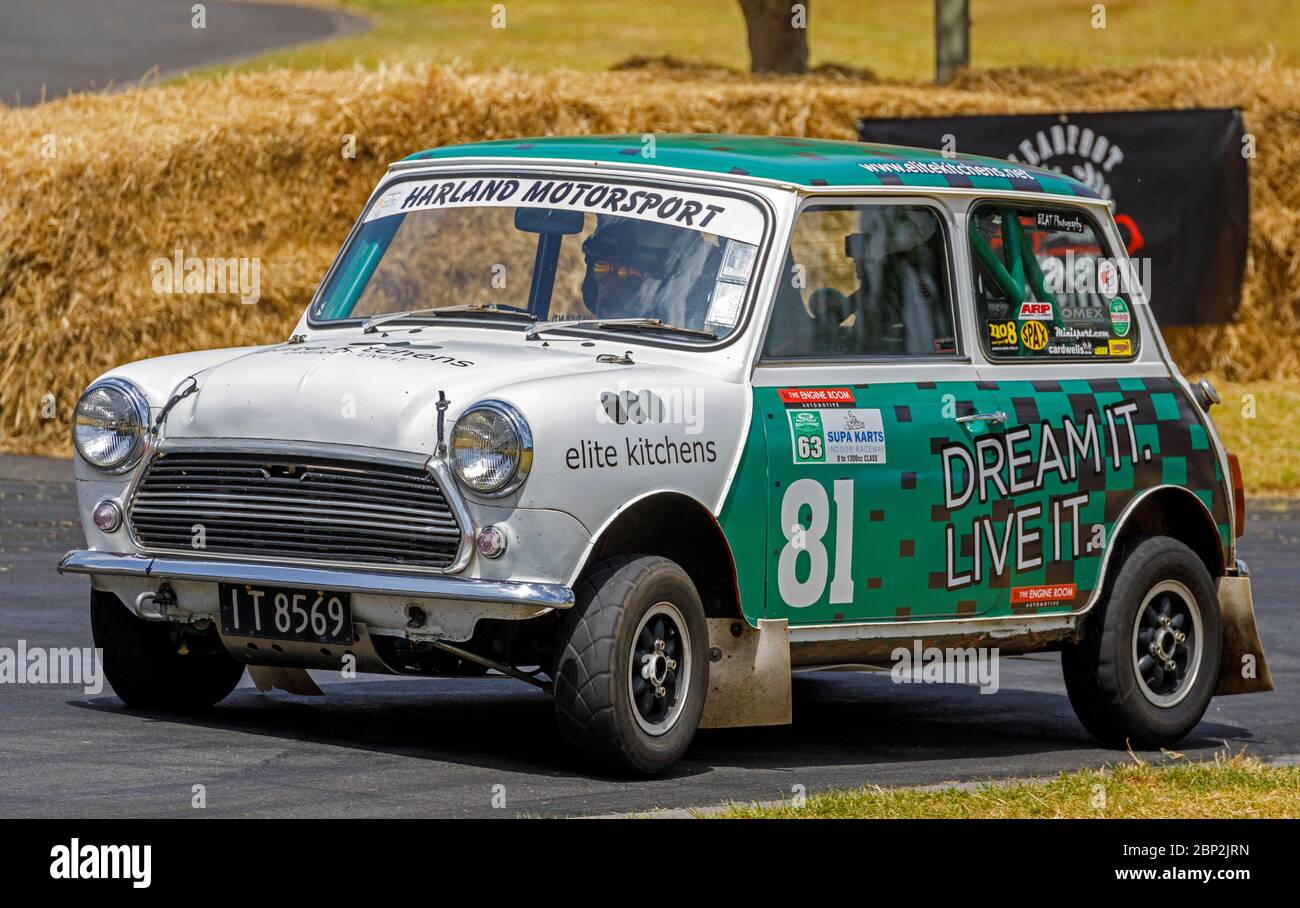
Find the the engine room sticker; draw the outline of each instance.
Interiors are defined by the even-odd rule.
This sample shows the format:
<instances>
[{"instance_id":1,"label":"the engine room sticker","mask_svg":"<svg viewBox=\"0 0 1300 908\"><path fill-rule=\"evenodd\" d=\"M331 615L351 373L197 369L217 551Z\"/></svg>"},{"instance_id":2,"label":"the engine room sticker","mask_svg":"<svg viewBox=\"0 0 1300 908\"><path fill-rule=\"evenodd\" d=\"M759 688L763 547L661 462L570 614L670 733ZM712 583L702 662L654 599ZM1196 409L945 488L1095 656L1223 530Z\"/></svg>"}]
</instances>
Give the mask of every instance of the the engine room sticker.
<instances>
[{"instance_id":1,"label":"the engine room sticker","mask_svg":"<svg viewBox=\"0 0 1300 908\"><path fill-rule=\"evenodd\" d=\"M880 410L837 407L822 409L792 409L787 411L791 432L794 464L886 464L886 439Z\"/></svg>"}]
</instances>

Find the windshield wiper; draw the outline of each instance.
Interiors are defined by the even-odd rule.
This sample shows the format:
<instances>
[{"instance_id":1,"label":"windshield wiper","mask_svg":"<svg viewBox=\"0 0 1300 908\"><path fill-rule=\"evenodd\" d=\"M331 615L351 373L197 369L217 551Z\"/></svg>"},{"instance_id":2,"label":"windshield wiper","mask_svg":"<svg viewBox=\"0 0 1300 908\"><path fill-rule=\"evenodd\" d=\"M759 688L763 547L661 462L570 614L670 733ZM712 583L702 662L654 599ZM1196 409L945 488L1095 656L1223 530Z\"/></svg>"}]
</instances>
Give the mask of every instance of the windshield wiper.
<instances>
[{"instance_id":1,"label":"windshield wiper","mask_svg":"<svg viewBox=\"0 0 1300 908\"><path fill-rule=\"evenodd\" d=\"M656 330L702 337L716 340L716 334L711 331L688 328L666 323L656 318L639 317L635 318L561 320L542 322L529 327L526 332L526 339L534 339L543 332L555 329L591 327L629 331L634 330Z\"/></svg>"},{"instance_id":2,"label":"windshield wiper","mask_svg":"<svg viewBox=\"0 0 1300 908\"><path fill-rule=\"evenodd\" d=\"M445 315L453 316L474 313L484 313L496 316L506 316L526 319L535 322L538 317L523 309L495 304L468 304L462 305L435 307L379 314L368 318L362 325L363 333L373 333L382 325L388 322L413 317L437 317Z\"/></svg>"}]
</instances>

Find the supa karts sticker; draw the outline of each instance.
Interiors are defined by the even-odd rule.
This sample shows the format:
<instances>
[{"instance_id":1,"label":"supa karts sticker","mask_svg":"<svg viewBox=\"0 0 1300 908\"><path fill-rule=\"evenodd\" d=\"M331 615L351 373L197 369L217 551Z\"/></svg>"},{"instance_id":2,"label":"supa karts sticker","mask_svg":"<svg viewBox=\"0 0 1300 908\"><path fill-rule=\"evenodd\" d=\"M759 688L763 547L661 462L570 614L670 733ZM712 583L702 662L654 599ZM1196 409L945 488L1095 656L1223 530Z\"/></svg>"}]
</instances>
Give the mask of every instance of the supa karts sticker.
<instances>
[{"instance_id":1,"label":"supa karts sticker","mask_svg":"<svg viewBox=\"0 0 1300 908\"><path fill-rule=\"evenodd\" d=\"M886 464L886 441L880 409L837 408L831 409L788 410L795 464Z\"/></svg>"}]
</instances>

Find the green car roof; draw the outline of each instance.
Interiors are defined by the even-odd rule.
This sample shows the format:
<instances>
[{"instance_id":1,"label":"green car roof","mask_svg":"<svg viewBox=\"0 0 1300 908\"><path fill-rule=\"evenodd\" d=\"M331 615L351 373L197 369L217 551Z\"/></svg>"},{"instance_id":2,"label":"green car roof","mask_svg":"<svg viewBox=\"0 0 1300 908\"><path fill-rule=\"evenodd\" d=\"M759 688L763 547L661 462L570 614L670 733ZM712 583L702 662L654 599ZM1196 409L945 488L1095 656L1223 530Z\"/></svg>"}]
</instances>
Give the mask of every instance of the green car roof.
<instances>
[{"instance_id":1,"label":"green car roof","mask_svg":"<svg viewBox=\"0 0 1300 908\"><path fill-rule=\"evenodd\" d=\"M812 187L900 186L1030 191L1075 198L1099 198L1087 185L1058 173L996 159L969 155L946 156L936 151L858 142L788 137L737 136L717 134L654 134L654 157L643 157L643 135L618 135L513 139L441 147L413 154L405 160L432 160L469 157L572 160L613 163L626 163L707 173L739 175Z\"/></svg>"}]
</instances>

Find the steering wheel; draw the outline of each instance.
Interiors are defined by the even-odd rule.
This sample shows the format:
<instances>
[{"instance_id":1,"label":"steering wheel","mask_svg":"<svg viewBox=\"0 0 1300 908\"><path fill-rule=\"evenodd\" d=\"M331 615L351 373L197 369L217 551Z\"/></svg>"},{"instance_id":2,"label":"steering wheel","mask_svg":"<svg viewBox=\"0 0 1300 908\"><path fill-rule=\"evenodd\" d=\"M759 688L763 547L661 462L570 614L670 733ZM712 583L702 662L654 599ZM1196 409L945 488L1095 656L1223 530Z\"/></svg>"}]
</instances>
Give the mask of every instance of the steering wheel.
<instances>
[{"instance_id":1,"label":"steering wheel","mask_svg":"<svg viewBox=\"0 0 1300 908\"><path fill-rule=\"evenodd\" d=\"M824 331L837 329L850 315L850 305L848 299L843 293L833 288L819 288L811 293L809 299L809 307L816 328Z\"/></svg>"}]
</instances>

